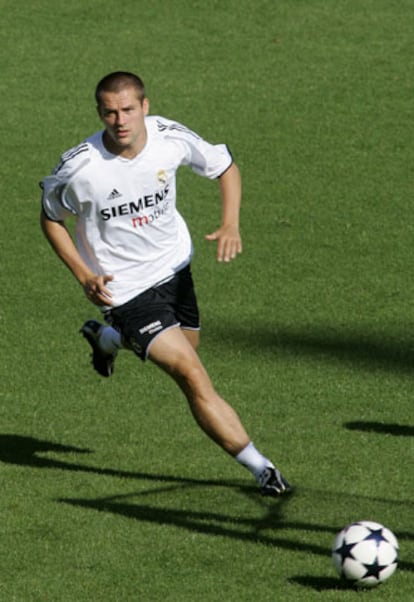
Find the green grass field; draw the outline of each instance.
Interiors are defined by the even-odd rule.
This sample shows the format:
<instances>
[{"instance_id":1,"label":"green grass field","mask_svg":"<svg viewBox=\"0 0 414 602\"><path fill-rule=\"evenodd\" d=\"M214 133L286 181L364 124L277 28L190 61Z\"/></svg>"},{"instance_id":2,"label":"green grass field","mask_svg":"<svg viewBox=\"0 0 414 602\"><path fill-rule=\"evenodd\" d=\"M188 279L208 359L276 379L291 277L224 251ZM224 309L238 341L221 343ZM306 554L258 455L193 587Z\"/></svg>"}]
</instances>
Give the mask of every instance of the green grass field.
<instances>
[{"instance_id":1,"label":"green grass field","mask_svg":"<svg viewBox=\"0 0 414 602\"><path fill-rule=\"evenodd\" d=\"M210 0L124 0L37 0L0 0L1 194L0 248L2 273L0 319L2 338L0 426L0 600L7 602L224 602L412 600L414 595L413 412L414 360L413 198L414 130L414 3L410 0ZM99 128L93 101L94 84L107 72L119 69L137 71L147 84L152 112L182 121L212 141L228 143L242 171L244 187L242 222L244 254L230 266L215 263L215 249L202 238L217 225L220 204L216 186L183 169L179 178L180 208L192 230L196 252L193 265L203 322L201 355L218 389L238 411L257 446L273 459L296 486L296 494L287 500L262 499L250 475L214 445L195 427L180 392L161 372L125 353L120 355L114 377L106 382L91 370L86 344L77 331L85 319L100 315L49 248L38 227L40 180L51 171L61 153ZM400 567L390 581L374 590L357 592L342 585L331 563L330 551L336 531L360 518L383 522L400 541Z\"/></svg>"}]
</instances>

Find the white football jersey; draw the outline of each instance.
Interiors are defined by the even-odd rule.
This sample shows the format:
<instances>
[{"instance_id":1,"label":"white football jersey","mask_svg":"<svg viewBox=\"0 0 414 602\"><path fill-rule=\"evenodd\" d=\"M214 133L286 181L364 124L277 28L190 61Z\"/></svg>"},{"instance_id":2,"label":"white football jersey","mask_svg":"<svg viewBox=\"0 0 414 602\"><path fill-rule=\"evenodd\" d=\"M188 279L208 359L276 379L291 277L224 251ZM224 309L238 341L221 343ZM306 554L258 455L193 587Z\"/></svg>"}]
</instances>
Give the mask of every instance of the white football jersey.
<instances>
[{"instance_id":1,"label":"white football jersey","mask_svg":"<svg viewBox=\"0 0 414 602\"><path fill-rule=\"evenodd\" d=\"M150 116L145 118L148 136L145 148L132 160L113 155L103 145L103 131L97 133L62 155L60 162L51 175L43 179L43 208L48 218L55 221L65 220L68 216L76 216L76 243L81 256L95 274L115 276L107 285L112 294L114 306L120 305L157 283L164 280L189 263L192 255L192 244L188 229L176 206L176 171L180 165L189 165L194 172L211 179L220 177L233 161L226 144L213 145L179 123L157 116Z\"/></svg>"}]
</instances>

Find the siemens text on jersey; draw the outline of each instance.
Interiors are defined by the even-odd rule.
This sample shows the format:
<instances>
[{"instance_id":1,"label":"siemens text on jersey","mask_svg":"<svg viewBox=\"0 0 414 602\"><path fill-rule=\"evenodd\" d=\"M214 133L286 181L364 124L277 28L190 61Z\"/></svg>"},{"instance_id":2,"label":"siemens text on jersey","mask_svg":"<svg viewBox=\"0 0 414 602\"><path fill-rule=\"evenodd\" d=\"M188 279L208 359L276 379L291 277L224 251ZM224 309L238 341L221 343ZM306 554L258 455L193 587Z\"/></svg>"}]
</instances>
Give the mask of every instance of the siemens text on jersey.
<instances>
[{"instance_id":1,"label":"siemens text on jersey","mask_svg":"<svg viewBox=\"0 0 414 602\"><path fill-rule=\"evenodd\" d=\"M152 194L142 196L135 201L125 202L118 205L113 205L103 209L100 212L103 220L107 221L113 218L128 215L140 213L145 209L155 207L167 199L169 188L167 184L163 189L157 191ZM133 223L135 225L134 220Z\"/></svg>"}]
</instances>

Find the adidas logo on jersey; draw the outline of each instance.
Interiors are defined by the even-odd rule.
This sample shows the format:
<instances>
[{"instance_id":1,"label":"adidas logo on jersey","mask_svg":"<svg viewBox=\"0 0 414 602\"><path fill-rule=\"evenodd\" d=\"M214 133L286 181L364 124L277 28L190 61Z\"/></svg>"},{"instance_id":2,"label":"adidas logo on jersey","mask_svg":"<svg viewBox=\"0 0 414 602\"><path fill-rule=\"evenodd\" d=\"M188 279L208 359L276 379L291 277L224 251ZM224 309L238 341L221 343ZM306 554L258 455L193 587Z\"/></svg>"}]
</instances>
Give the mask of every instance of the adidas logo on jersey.
<instances>
[{"instance_id":1,"label":"adidas logo on jersey","mask_svg":"<svg viewBox=\"0 0 414 602\"><path fill-rule=\"evenodd\" d=\"M108 195L107 200L113 200L122 196L122 194L118 192L118 190L114 188L110 194Z\"/></svg>"}]
</instances>

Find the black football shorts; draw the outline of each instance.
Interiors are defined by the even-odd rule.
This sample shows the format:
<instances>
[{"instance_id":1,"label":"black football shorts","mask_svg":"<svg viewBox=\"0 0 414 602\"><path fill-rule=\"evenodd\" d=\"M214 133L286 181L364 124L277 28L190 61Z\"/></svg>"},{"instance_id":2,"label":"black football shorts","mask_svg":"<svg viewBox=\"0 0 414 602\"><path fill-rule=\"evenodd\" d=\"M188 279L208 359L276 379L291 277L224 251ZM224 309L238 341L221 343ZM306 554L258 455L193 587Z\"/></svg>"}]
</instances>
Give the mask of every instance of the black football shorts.
<instances>
[{"instance_id":1,"label":"black football shorts","mask_svg":"<svg viewBox=\"0 0 414 602\"><path fill-rule=\"evenodd\" d=\"M190 266L187 266L175 274L172 278L145 291L126 303L110 310L105 315L106 321L121 333L124 343L129 347L143 360L147 359L149 346L158 334L170 328L178 326L184 329L199 330L200 324L199 313Z\"/></svg>"}]
</instances>

